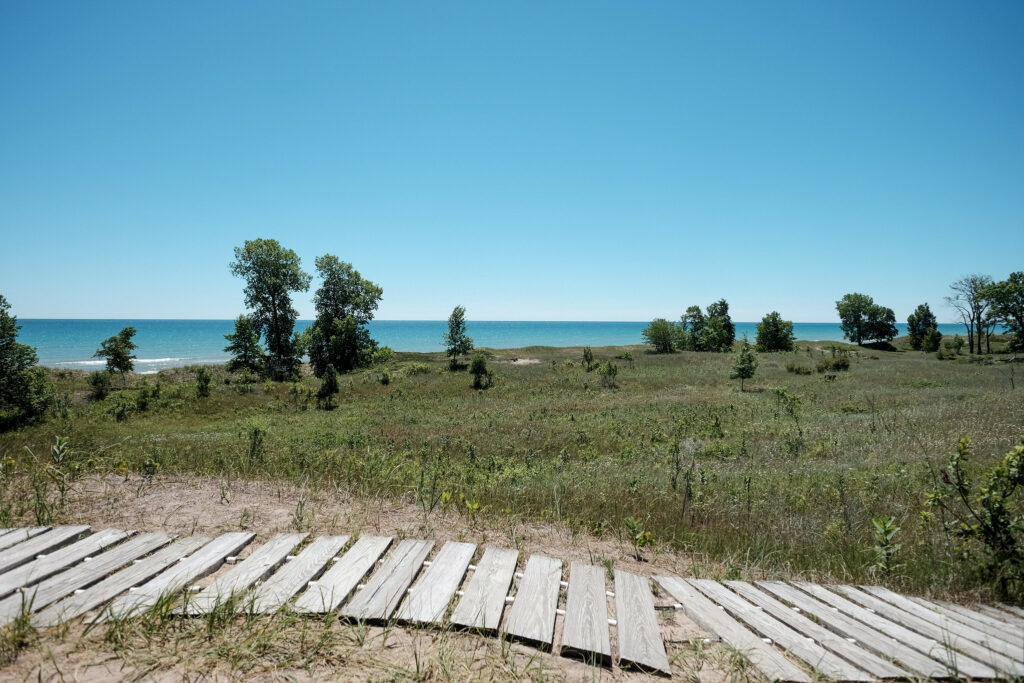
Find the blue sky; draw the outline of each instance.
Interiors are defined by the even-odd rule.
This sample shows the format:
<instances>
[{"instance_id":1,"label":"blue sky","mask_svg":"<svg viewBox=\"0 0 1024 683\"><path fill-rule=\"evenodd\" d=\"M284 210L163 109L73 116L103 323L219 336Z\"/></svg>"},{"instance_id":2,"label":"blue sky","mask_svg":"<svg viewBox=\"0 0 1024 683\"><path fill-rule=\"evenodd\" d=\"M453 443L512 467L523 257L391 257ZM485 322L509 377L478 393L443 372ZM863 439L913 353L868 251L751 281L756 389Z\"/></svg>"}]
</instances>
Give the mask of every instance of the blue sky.
<instances>
[{"instance_id":1,"label":"blue sky","mask_svg":"<svg viewBox=\"0 0 1024 683\"><path fill-rule=\"evenodd\" d=\"M754 320L773 309L796 321L835 321L834 302L848 291L868 293L903 319L919 303L928 301L944 321L954 319L941 302L951 281L974 271L1002 279L1024 262L1024 2L335 2L8 2L0 3L0 289L20 317L230 318L242 312L242 283L228 273L233 247L255 237L271 237L296 250L310 272L316 255L334 253L384 287L381 319L440 319L461 302L472 319L646 320L726 297L737 320ZM295 297L301 317L312 317L312 291Z\"/></svg>"}]
</instances>

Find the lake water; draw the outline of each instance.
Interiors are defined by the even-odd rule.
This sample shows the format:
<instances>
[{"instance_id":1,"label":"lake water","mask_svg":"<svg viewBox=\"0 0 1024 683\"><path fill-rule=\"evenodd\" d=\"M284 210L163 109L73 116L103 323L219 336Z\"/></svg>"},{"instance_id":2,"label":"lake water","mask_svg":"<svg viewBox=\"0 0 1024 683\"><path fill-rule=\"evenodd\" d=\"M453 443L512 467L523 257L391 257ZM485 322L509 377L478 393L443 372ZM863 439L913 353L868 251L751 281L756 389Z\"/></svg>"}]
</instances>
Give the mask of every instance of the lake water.
<instances>
[{"instance_id":1,"label":"lake water","mask_svg":"<svg viewBox=\"0 0 1024 683\"><path fill-rule=\"evenodd\" d=\"M80 369L101 369L106 361L92 357L102 341L129 325L137 327L136 372L154 372L164 368L187 365L224 363L227 359L224 335L233 331L233 320L157 320L33 319L19 318L20 329L18 341L36 347L40 364L49 367ZM477 347L520 348L528 346L598 346L642 344L641 332L649 322L507 321L467 321L467 330ZM379 343L400 351L434 352L443 350L442 334L447 328L447 321L408 321L376 320L369 324L371 335ZM801 340L841 341L844 337L837 323L794 323L794 335ZM736 322L737 335L740 339L745 332L752 342L756 335L756 322ZM944 335L963 334L963 326L944 323L938 327ZM304 330L312 321L298 321L296 331ZM899 324L900 335L906 333L906 324Z\"/></svg>"}]
</instances>

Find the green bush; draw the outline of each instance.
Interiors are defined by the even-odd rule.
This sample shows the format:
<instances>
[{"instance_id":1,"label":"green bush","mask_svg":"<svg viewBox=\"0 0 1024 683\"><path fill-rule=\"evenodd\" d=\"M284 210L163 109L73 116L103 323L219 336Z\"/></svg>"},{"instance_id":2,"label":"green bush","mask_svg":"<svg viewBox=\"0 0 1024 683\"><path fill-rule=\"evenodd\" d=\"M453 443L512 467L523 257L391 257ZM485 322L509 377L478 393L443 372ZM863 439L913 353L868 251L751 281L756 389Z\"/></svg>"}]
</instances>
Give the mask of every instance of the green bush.
<instances>
[{"instance_id":1,"label":"green bush","mask_svg":"<svg viewBox=\"0 0 1024 683\"><path fill-rule=\"evenodd\" d=\"M618 370L616 364L609 361L599 365L598 372L601 377L602 383L606 388L616 388L616 378Z\"/></svg>"},{"instance_id":2,"label":"green bush","mask_svg":"<svg viewBox=\"0 0 1024 683\"><path fill-rule=\"evenodd\" d=\"M786 365L787 372L799 375L809 375L814 371L809 367L794 361L789 361Z\"/></svg>"},{"instance_id":3,"label":"green bush","mask_svg":"<svg viewBox=\"0 0 1024 683\"><path fill-rule=\"evenodd\" d=\"M941 332L940 333L936 327L926 333L922 341L922 349L924 352L931 353L939 351L943 336Z\"/></svg>"},{"instance_id":4,"label":"green bush","mask_svg":"<svg viewBox=\"0 0 1024 683\"><path fill-rule=\"evenodd\" d=\"M473 357L470 368L470 373L474 376L473 389L485 389L491 385L493 381L493 373L487 368L486 357L482 354L478 353Z\"/></svg>"},{"instance_id":5,"label":"green bush","mask_svg":"<svg viewBox=\"0 0 1024 683\"><path fill-rule=\"evenodd\" d=\"M92 395L95 400L103 400L109 394L111 386L111 376L109 371L104 370L91 373L89 381L92 391Z\"/></svg>"},{"instance_id":6,"label":"green bush","mask_svg":"<svg viewBox=\"0 0 1024 683\"><path fill-rule=\"evenodd\" d=\"M204 367L199 367L196 372L197 396L201 398L210 397L210 388L212 376L209 370Z\"/></svg>"},{"instance_id":7,"label":"green bush","mask_svg":"<svg viewBox=\"0 0 1024 683\"><path fill-rule=\"evenodd\" d=\"M371 356L371 365L377 366L386 364L392 361L396 355L394 350L391 347L383 346L376 349Z\"/></svg>"},{"instance_id":8,"label":"green bush","mask_svg":"<svg viewBox=\"0 0 1024 683\"><path fill-rule=\"evenodd\" d=\"M844 356L836 356L838 357L824 359L818 362L816 368L818 373L822 373L832 371L845 371L849 369L850 365L849 357Z\"/></svg>"}]
</instances>

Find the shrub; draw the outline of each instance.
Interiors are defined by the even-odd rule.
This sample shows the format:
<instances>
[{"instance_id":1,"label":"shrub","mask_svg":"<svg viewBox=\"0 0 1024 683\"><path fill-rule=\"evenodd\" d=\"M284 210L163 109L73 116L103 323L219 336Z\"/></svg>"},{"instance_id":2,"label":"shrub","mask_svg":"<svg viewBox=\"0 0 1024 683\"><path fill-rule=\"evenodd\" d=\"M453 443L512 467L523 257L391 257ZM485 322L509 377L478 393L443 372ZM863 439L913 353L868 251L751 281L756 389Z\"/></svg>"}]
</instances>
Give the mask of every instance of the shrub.
<instances>
[{"instance_id":1,"label":"shrub","mask_svg":"<svg viewBox=\"0 0 1024 683\"><path fill-rule=\"evenodd\" d=\"M108 371L104 370L91 373L89 382L92 389L92 395L95 400L103 400L109 394L111 386L111 377Z\"/></svg>"},{"instance_id":2,"label":"shrub","mask_svg":"<svg viewBox=\"0 0 1024 683\"><path fill-rule=\"evenodd\" d=\"M844 356L836 356L838 357L824 359L818 362L816 367L818 373L822 373L830 371L845 371L849 369L850 365L849 357Z\"/></svg>"},{"instance_id":3,"label":"shrub","mask_svg":"<svg viewBox=\"0 0 1024 683\"><path fill-rule=\"evenodd\" d=\"M396 355L394 350L391 347L383 346L376 349L371 356L371 365L383 365L392 361Z\"/></svg>"},{"instance_id":4,"label":"shrub","mask_svg":"<svg viewBox=\"0 0 1024 683\"><path fill-rule=\"evenodd\" d=\"M809 367L794 361L789 361L786 365L787 372L799 375L809 375L814 371Z\"/></svg>"},{"instance_id":5,"label":"shrub","mask_svg":"<svg viewBox=\"0 0 1024 683\"><path fill-rule=\"evenodd\" d=\"M592 350L590 346L585 346L583 349L583 359L587 373L593 369L594 359Z\"/></svg>"},{"instance_id":6,"label":"shrub","mask_svg":"<svg viewBox=\"0 0 1024 683\"><path fill-rule=\"evenodd\" d=\"M204 367L199 367L196 372L197 392L197 396L201 398L209 397L211 392L210 388L212 376L209 370Z\"/></svg>"},{"instance_id":7,"label":"shrub","mask_svg":"<svg viewBox=\"0 0 1024 683\"><path fill-rule=\"evenodd\" d=\"M422 374L428 374L431 372L429 366L423 363L414 362L406 366L404 371L407 376L412 376Z\"/></svg>"},{"instance_id":8,"label":"shrub","mask_svg":"<svg viewBox=\"0 0 1024 683\"><path fill-rule=\"evenodd\" d=\"M478 389L485 389L491 385L493 381L493 373L487 368L486 359L483 354L476 354L471 361L470 372L474 376L473 388Z\"/></svg>"},{"instance_id":9,"label":"shrub","mask_svg":"<svg viewBox=\"0 0 1024 683\"><path fill-rule=\"evenodd\" d=\"M599 365L598 372L601 377L602 383L606 388L616 388L617 365L609 361Z\"/></svg>"},{"instance_id":10,"label":"shrub","mask_svg":"<svg viewBox=\"0 0 1024 683\"><path fill-rule=\"evenodd\" d=\"M332 364L328 364L322 378L321 384L317 394L318 400L318 407L325 410L331 410L335 407L334 402L335 395L339 393L340 389L337 372Z\"/></svg>"},{"instance_id":11,"label":"shrub","mask_svg":"<svg viewBox=\"0 0 1024 683\"><path fill-rule=\"evenodd\" d=\"M933 328L925 334L924 338L922 341L922 350L925 352L931 353L939 351L943 335L937 328Z\"/></svg>"},{"instance_id":12,"label":"shrub","mask_svg":"<svg viewBox=\"0 0 1024 683\"><path fill-rule=\"evenodd\" d=\"M675 342L679 332L677 326L663 318L659 318L652 321L649 326L642 331L642 335L646 342L654 347L655 353L670 353L674 352Z\"/></svg>"},{"instance_id":13,"label":"shrub","mask_svg":"<svg viewBox=\"0 0 1024 683\"><path fill-rule=\"evenodd\" d=\"M773 311L764 317L761 322L757 325L756 348L758 352L792 351L794 345L793 322L782 320L778 312Z\"/></svg>"}]
</instances>

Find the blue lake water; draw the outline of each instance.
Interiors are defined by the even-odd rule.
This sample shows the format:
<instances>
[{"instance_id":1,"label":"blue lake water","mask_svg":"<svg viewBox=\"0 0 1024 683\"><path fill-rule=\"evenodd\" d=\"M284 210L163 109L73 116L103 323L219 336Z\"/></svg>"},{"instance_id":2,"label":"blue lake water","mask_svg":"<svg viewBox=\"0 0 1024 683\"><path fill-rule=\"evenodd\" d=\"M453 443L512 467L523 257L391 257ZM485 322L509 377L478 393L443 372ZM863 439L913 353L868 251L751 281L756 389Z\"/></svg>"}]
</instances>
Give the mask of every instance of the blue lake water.
<instances>
[{"instance_id":1,"label":"blue lake water","mask_svg":"<svg viewBox=\"0 0 1024 683\"><path fill-rule=\"evenodd\" d=\"M92 357L102 341L131 324L137 328L136 372L154 372L164 368L186 365L224 363L227 359L224 335L233 331L233 320L165 320L31 319L19 318L20 329L18 341L37 348L40 365L51 367L82 369L100 369L106 361ZM649 322L507 321L467 321L468 332L477 347L504 348L520 348L528 346L600 346L642 344L641 332ZM442 335L447 326L446 321L408 321L376 320L369 324L371 335L379 343L400 351L433 352L443 350ZM837 323L794 323L794 335L801 340L842 341L843 335ZM756 322L736 322L737 336L741 338L745 332L752 341L756 335ZM963 326L944 323L938 327L944 335L963 334ZM298 321L296 331L304 330L312 321ZM897 325L901 335L906 333L906 324Z\"/></svg>"}]
</instances>

